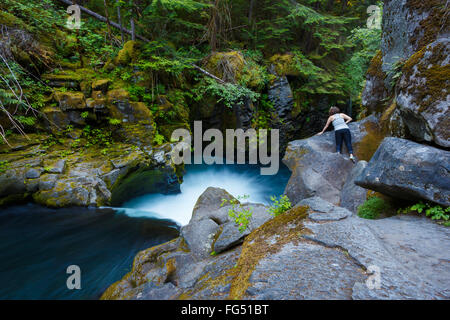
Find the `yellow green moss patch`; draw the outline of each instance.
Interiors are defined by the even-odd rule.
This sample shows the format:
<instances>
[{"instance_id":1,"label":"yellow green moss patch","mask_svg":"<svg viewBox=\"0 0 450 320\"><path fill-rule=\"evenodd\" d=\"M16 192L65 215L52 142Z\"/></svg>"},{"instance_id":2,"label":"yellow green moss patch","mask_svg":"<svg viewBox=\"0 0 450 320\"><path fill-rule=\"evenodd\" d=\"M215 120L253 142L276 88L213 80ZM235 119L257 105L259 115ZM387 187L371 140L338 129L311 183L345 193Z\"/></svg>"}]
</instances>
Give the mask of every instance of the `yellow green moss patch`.
<instances>
[{"instance_id":1,"label":"yellow green moss patch","mask_svg":"<svg viewBox=\"0 0 450 320\"><path fill-rule=\"evenodd\" d=\"M355 153L359 160L369 161L378 148L385 136L385 134L377 124L368 121L365 125L365 129L367 133L355 147Z\"/></svg>"},{"instance_id":2,"label":"yellow green moss patch","mask_svg":"<svg viewBox=\"0 0 450 320\"><path fill-rule=\"evenodd\" d=\"M300 235L306 233L303 224L303 220L307 215L308 206L298 206L270 220L255 230L246 238L242 247L242 251L236 267L230 270L231 275L233 275L229 298L232 299L242 299L249 285L249 279L255 268L261 259L265 258L269 254L273 254L279 251L285 244L300 241Z\"/></svg>"},{"instance_id":3,"label":"yellow green moss patch","mask_svg":"<svg viewBox=\"0 0 450 320\"><path fill-rule=\"evenodd\" d=\"M232 51L230 52L221 52L213 53L209 58L206 64L206 68L218 77L226 81L235 82L241 80L242 73L245 63L244 57L241 52L237 51Z\"/></svg>"},{"instance_id":4,"label":"yellow green moss patch","mask_svg":"<svg viewBox=\"0 0 450 320\"><path fill-rule=\"evenodd\" d=\"M274 65L276 73L281 76L287 75L292 76L299 76L300 74L295 65L294 56L295 55L289 54L276 54L269 59L269 62L273 65Z\"/></svg>"}]
</instances>

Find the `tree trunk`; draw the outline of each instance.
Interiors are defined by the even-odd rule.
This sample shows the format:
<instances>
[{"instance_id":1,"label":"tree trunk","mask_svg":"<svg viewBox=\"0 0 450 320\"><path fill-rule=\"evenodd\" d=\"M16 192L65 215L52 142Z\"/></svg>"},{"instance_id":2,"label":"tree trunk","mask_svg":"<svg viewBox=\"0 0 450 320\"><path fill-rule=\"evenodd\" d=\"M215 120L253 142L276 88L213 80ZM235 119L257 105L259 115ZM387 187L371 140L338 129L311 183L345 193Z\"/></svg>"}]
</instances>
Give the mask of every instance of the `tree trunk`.
<instances>
[{"instance_id":1,"label":"tree trunk","mask_svg":"<svg viewBox=\"0 0 450 320\"><path fill-rule=\"evenodd\" d=\"M250 3L249 9L248 22L250 26L252 21L253 15L253 10L256 4L257 0L251 0Z\"/></svg>"},{"instance_id":2,"label":"tree trunk","mask_svg":"<svg viewBox=\"0 0 450 320\"><path fill-rule=\"evenodd\" d=\"M106 23L106 18L82 6L79 6L81 11L93 17L98 20ZM114 22L110 21L110 25L117 29L122 30L126 33L131 35L132 31L125 28L120 28L122 27L118 24ZM139 35L135 35L135 38L139 39L146 42L150 42L150 40L144 37ZM68 0L58 0L61 2L68 5L72 5L72 1Z\"/></svg>"},{"instance_id":3,"label":"tree trunk","mask_svg":"<svg viewBox=\"0 0 450 320\"><path fill-rule=\"evenodd\" d=\"M112 35L111 28L110 24L108 11L107 0L103 0L104 6L105 16L108 29L108 36L110 40L111 46L112 44Z\"/></svg>"},{"instance_id":4,"label":"tree trunk","mask_svg":"<svg viewBox=\"0 0 450 320\"><path fill-rule=\"evenodd\" d=\"M136 40L135 27L134 19L132 17L130 21L131 29L131 37L133 41Z\"/></svg>"},{"instance_id":5,"label":"tree trunk","mask_svg":"<svg viewBox=\"0 0 450 320\"><path fill-rule=\"evenodd\" d=\"M121 35L121 40L122 46L125 41L124 37L124 32L122 24L121 15L121 10L119 2L121 0L116 0L117 6L117 10L118 22L120 27Z\"/></svg>"}]
</instances>

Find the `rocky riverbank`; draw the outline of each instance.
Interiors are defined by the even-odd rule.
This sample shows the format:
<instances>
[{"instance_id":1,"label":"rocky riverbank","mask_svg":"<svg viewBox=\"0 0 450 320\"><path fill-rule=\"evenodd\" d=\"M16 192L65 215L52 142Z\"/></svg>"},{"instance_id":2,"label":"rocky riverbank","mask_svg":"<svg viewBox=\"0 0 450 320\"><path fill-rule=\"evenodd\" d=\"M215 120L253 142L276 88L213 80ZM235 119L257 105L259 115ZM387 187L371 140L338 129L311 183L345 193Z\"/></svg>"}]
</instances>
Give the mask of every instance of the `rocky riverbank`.
<instances>
[{"instance_id":1,"label":"rocky riverbank","mask_svg":"<svg viewBox=\"0 0 450 320\"><path fill-rule=\"evenodd\" d=\"M173 241L140 252L135 258L132 270L120 281L114 284L103 294L102 299L449 299L450 275L448 250L442 250L450 245L450 230L425 218L414 216L393 217L374 221L359 218L346 209L332 204L318 197L301 200L292 210L272 219L260 205L248 204L256 208L248 235L240 234L233 222L229 221L226 214L227 207L220 208L220 198L228 195L225 190L209 188L198 200L191 222L182 229L182 235ZM379 287L371 287L373 277L379 277Z\"/></svg>"},{"instance_id":2,"label":"rocky riverbank","mask_svg":"<svg viewBox=\"0 0 450 320\"><path fill-rule=\"evenodd\" d=\"M179 187L182 179L177 168L170 162L170 152L173 146L169 144L153 148L141 148L125 143L115 144L114 149L106 154L102 154L101 149L93 147L87 150L74 150L68 151L64 146L74 141L70 138L65 138L61 146L56 145L49 148L47 136L43 135L31 134L28 139L21 137L10 141L13 151L6 145L0 146L0 153L3 161L0 173L0 204L16 203L33 200L37 203L51 207L88 206L119 205L131 197L153 192L170 193L179 192Z\"/></svg>"}]
</instances>

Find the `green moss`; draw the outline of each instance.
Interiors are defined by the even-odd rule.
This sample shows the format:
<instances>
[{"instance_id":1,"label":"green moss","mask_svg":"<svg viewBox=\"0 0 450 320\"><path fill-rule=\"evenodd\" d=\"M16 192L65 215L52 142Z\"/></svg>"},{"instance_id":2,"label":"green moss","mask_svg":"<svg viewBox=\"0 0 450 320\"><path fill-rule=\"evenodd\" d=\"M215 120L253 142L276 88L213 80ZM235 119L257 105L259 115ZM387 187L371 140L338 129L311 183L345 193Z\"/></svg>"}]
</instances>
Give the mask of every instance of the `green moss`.
<instances>
[{"instance_id":1,"label":"green moss","mask_svg":"<svg viewBox=\"0 0 450 320\"><path fill-rule=\"evenodd\" d=\"M425 1L419 0L410 0L406 2L406 7L413 9L416 14L422 14L428 11L429 15L426 18L422 20L416 30L415 29L411 38L411 43L415 45L419 49L434 41L439 33L442 29L444 21L446 21L445 16L448 12L446 6L443 1L439 0L429 0Z\"/></svg>"},{"instance_id":2,"label":"green moss","mask_svg":"<svg viewBox=\"0 0 450 320\"><path fill-rule=\"evenodd\" d=\"M390 205L383 199L379 197L375 196L374 196L372 197L371 197L367 200L362 205L358 207L358 216L362 218L369 219L375 219L379 217L380 215L385 213L390 209Z\"/></svg>"},{"instance_id":3,"label":"green moss","mask_svg":"<svg viewBox=\"0 0 450 320\"><path fill-rule=\"evenodd\" d=\"M380 49L372 59L367 72L370 76L375 77L379 79L384 79L386 75L384 73L382 70L383 59L382 58L382 53Z\"/></svg>"},{"instance_id":4,"label":"green moss","mask_svg":"<svg viewBox=\"0 0 450 320\"><path fill-rule=\"evenodd\" d=\"M210 56L206 65L206 68L215 75L220 78L226 81L237 82L241 79L243 69L245 65L245 61L243 56L241 52L237 51L232 51L230 52L218 52L214 53Z\"/></svg>"},{"instance_id":5,"label":"green moss","mask_svg":"<svg viewBox=\"0 0 450 320\"><path fill-rule=\"evenodd\" d=\"M276 54L269 59L269 62L273 65L274 65L276 73L281 76L289 75L290 76L299 76L300 72L297 70L296 65L294 58L294 55L290 54Z\"/></svg>"},{"instance_id":6,"label":"green moss","mask_svg":"<svg viewBox=\"0 0 450 320\"><path fill-rule=\"evenodd\" d=\"M279 251L287 243L300 241L300 235L308 231L303 228L303 220L307 215L308 206L299 206L293 208L285 213L270 220L255 230L245 239L239 259L236 268L230 269L229 274L233 277L229 297L231 299L242 299L249 285L249 279L259 261L269 254L273 254ZM275 236L277 236L276 242L269 241Z\"/></svg>"},{"instance_id":7,"label":"green moss","mask_svg":"<svg viewBox=\"0 0 450 320\"><path fill-rule=\"evenodd\" d=\"M31 29L24 21L17 17L5 11L0 11L0 24L4 25L11 28L16 28L24 30L30 31Z\"/></svg>"},{"instance_id":8,"label":"green moss","mask_svg":"<svg viewBox=\"0 0 450 320\"><path fill-rule=\"evenodd\" d=\"M409 79L414 77L426 79L424 84L411 86L407 89L409 94L414 97L413 102L420 106L418 112L424 112L436 101L440 100L445 101L447 96L447 92L443 86L443 82L446 79L450 79L450 65L439 65L446 59L446 47L444 43L440 43L433 46L428 46L423 48L409 58L404 65L402 70L404 78Z\"/></svg>"},{"instance_id":9,"label":"green moss","mask_svg":"<svg viewBox=\"0 0 450 320\"><path fill-rule=\"evenodd\" d=\"M378 148L380 144L386 135L376 123L370 122L365 123L365 129L367 133L361 140L358 144L355 145L355 153L359 160L369 161Z\"/></svg>"},{"instance_id":10,"label":"green moss","mask_svg":"<svg viewBox=\"0 0 450 320\"><path fill-rule=\"evenodd\" d=\"M120 65L125 66L132 62L136 60L136 59L139 55L139 42L131 40L126 42L121 50L119 51L117 56L114 61L116 65Z\"/></svg>"}]
</instances>

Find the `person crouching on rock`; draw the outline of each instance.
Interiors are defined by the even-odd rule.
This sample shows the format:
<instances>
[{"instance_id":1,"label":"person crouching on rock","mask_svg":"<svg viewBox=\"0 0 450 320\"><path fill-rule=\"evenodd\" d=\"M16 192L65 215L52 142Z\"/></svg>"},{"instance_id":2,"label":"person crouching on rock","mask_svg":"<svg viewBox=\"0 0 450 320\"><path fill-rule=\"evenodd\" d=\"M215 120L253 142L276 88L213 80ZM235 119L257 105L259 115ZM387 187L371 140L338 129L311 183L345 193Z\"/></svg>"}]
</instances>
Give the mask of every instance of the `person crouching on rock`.
<instances>
[{"instance_id":1,"label":"person crouching on rock","mask_svg":"<svg viewBox=\"0 0 450 320\"><path fill-rule=\"evenodd\" d=\"M339 108L335 106L332 106L329 111L329 117L326 124L324 128L318 135L322 135L331 123L333 124L335 133L336 145L336 149L337 153L341 153L342 144L344 141L347 147L350 156L350 160L355 163L355 157L354 159L351 138L351 133L349 128L347 124L353 119L345 114L340 112Z\"/></svg>"}]
</instances>

